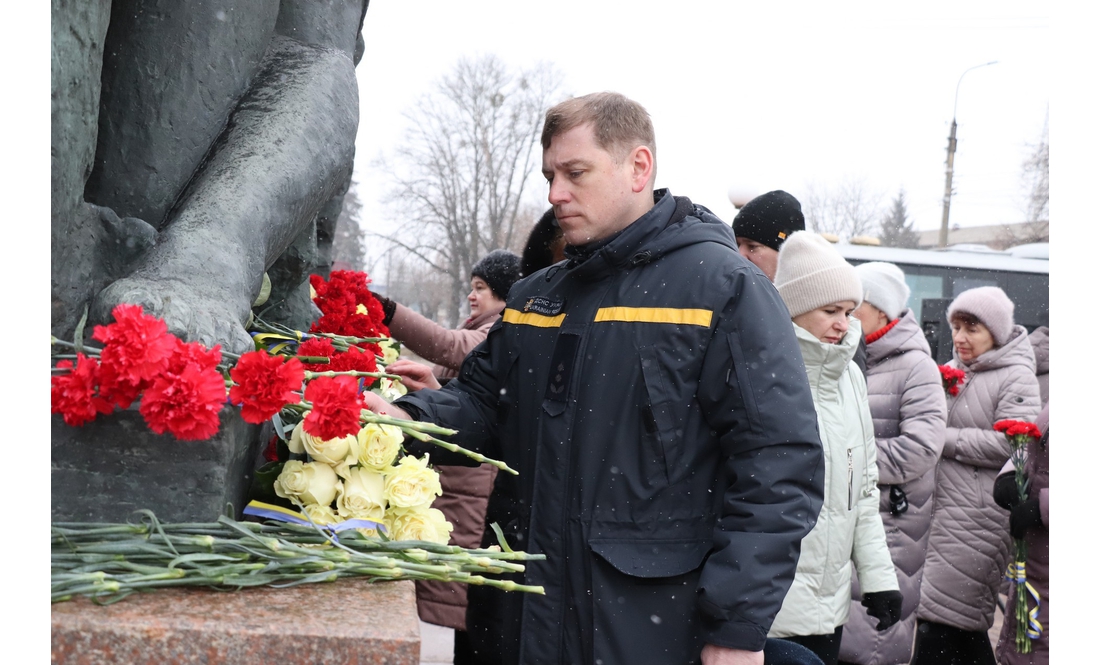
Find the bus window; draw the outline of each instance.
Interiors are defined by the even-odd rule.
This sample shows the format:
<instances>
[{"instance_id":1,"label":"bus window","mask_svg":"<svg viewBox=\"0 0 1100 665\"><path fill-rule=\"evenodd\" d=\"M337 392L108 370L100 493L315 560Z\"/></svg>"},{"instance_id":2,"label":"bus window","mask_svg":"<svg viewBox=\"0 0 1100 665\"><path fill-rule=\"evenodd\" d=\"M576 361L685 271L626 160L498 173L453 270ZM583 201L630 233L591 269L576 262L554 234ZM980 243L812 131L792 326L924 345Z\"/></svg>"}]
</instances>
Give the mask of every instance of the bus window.
<instances>
[{"instance_id":1,"label":"bus window","mask_svg":"<svg viewBox=\"0 0 1100 665\"><path fill-rule=\"evenodd\" d=\"M986 286L999 286L998 281L991 277L973 275L961 276L954 277L953 281L952 296L956 297L963 292L974 288Z\"/></svg>"},{"instance_id":2,"label":"bus window","mask_svg":"<svg viewBox=\"0 0 1100 665\"><path fill-rule=\"evenodd\" d=\"M902 267L903 271L910 268L905 274L906 282L910 289L910 296L908 302L909 307L913 310L914 316L917 321L921 321L922 307L922 301L926 299L939 298L943 297L943 277L938 275L927 275L917 274L909 267Z\"/></svg>"}]
</instances>

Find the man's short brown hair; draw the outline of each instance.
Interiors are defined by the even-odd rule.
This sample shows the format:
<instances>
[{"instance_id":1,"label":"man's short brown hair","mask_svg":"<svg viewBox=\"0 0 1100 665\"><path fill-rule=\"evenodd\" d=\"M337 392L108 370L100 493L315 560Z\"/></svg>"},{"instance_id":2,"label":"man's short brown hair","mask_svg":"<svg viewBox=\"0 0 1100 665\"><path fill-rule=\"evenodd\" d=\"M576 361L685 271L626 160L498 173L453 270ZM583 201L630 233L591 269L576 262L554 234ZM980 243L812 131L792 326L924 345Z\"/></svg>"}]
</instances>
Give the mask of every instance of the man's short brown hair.
<instances>
[{"instance_id":1,"label":"man's short brown hair","mask_svg":"<svg viewBox=\"0 0 1100 665\"><path fill-rule=\"evenodd\" d=\"M600 92L570 99L556 105L547 111L541 138L541 144L544 150L549 149L551 141L554 137L586 123L592 122L597 145L621 160L638 145L645 145L655 156L656 150L653 126L648 112L638 103L618 93Z\"/></svg>"}]
</instances>

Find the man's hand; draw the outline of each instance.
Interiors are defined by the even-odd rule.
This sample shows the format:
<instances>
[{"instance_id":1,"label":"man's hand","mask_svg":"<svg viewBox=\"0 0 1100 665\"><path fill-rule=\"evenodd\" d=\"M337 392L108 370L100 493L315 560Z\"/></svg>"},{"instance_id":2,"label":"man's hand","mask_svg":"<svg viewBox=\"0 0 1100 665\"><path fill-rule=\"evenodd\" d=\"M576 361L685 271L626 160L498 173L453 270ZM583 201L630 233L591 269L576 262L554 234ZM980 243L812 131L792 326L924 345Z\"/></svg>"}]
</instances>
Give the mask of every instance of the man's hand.
<instances>
[{"instance_id":1,"label":"man's hand","mask_svg":"<svg viewBox=\"0 0 1100 665\"><path fill-rule=\"evenodd\" d=\"M402 382L411 392L426 388L431 389L440 389L441 385L432 373L431 368L423 364L407 359L399 359L384 368L387 373L398 375L402 377Z\"/></svg>"},{"instance_id":2,"label":"man's hand","mask_svg":"<svg viewBox=\"0 0 1100 665\"><path fill-rule=\"evenodd\" d=\"M383 415L401 419L412 420L412 418L404 411L398 407L393 406L380 396L375 393L366 390L362 395L366 408L378 415Z\"/></svg>"},{"instance_id":3,"label":"man's hand","mask_svg":"<svg viewBox=\"0 0 1100 665\"><path fill-rule=\"evenodd\" d=\"M706 644L702 650L701 657L703 665L763 665L764 661L763 651L750 651L721 647L710 644Z\"/></svg>"}]
</instances>

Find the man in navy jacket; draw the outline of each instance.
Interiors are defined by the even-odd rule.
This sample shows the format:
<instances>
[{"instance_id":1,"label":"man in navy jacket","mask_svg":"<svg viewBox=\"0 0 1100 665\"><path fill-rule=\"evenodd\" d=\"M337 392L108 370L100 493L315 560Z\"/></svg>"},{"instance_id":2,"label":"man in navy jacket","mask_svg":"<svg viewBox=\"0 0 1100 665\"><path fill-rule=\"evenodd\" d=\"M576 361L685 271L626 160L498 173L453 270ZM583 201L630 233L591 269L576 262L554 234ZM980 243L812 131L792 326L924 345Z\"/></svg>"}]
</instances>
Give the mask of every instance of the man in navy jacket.
<instances>
[{"instance_id":1,"label":"man in navy jacket","mask_svg":"<svg viewBox=\"0 0 1100 665\"><path fill-rule=\"evenodd\" d=\"M457 429L453 442L507 462L519 475L499 474L487 515L518 548L547 555L517 579L546 587L545 597L471 587L467 624L476 649L505 663L761 663L766 634L793 579L802 537L813 527L823 497L823 462L811 395L787 310L768 278L739 255L731 228L702 207L653 187L655 142L648 113L635 102L615 93L599 93L566 101L548 111L543 133L543 172L549 183L549 199L567 241L566 260L522 279L512 287L503 317L467 358L458 377L441 390L416 392L390 405L371 394L369 408ZM434 463L469 463L435 448L428 450Z\"/></svg>"}]
</instances>

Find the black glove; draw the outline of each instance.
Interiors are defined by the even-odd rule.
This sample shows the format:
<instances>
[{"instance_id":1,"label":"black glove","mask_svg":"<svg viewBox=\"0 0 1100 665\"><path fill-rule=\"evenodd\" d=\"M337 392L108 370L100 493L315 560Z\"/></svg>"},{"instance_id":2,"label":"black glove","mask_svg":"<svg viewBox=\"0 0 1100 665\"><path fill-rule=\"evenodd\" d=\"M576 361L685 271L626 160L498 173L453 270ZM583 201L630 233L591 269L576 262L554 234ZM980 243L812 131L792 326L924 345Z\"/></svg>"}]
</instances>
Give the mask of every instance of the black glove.
<instances>
[{"instance_id":1,"label":"black glove","mask_svg":"<svg viewBox=\"0 0 1100 665\"><path fill-rule=\"evenodd\" d=\"M902 592L895 590L864 593L861 605L867 608L868 615L879 620L876 630L883 631L898 622L901 618L902 600Z\"/></svg>"},{"instance_id":2,"label":"black glove","mask_svg":"<svg viewBox=\"0 0 1100 665\"><path fill-rule=\"evenodd\" d=\"M1010 532L1013 538L1019 539L1023 538L1028 528L1035 526L1041 526L1042 522L1039 501L1038 499L1029 499L1013 508L1010 515Z\"/></svg>"},{"instance_id":3,"label":"black glove","mask_svg":"<svg viewBox=\"0 0 1100 665\"><path fill-rule=\"evenodd\" d=\"M383 324L388 327L392 320L396 310L397 303L384 296L377 294L373 294L380 304L384 313Z\"/></svg>"},{"instance_id":4,"label":"black glove","mask_svg":"<svg viewBox=\"0 0 1100 665\"><path fill-rule=\"evenodd\" d=\"M995 503L1006 510L1011 510L1020 503L1019 495L1016 487L1015 476L1015 472L1009 472L998 476L995 481L993 491L993 496Z\"/></svg>"}]
</instances>

